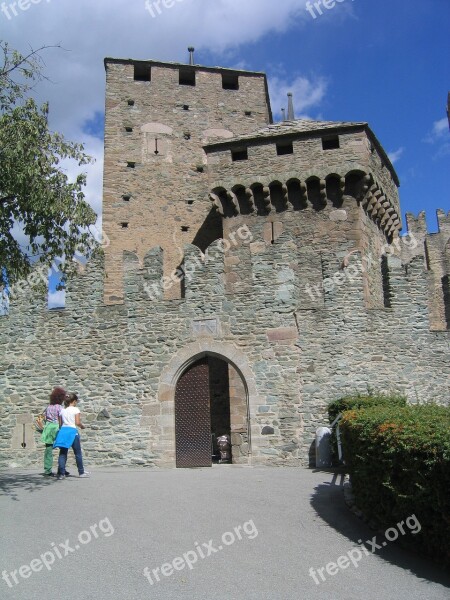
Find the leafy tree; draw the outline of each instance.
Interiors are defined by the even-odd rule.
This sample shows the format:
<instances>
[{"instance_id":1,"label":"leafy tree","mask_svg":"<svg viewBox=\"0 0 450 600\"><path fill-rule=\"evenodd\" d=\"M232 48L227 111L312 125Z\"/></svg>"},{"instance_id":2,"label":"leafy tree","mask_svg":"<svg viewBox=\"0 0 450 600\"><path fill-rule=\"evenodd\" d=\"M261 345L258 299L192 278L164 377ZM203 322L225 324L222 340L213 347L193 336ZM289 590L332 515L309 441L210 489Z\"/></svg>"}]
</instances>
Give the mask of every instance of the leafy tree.
<instances>
[{"instance_id":1,"label":"leafy tree","mask_svg":"<svg viewBox=\"0 0 450 600\"><path fill-rule=\"evenodd\" d=\"M84 199L83 189L86 183L86 174L79 174L75 181L71 182L61 167L61 161L68 159L75 160L79 167L93 161L84 152L83 145L66 141L63 135L49 131L48 120L48 104L38 105L30 95L33 86L43 78L41 53L47 46L25 55L9 48L8 44L0 41L0 134L0 285L13 284L29 275L34 263L39 262L50 266L55 259L65 257L60 267L64 280L76 270L75 258L81 255L90 256L99 246L88 227L96 222L96 214ZM27 241L25 246L19 244L17 233L21 229Z\"/></svg>"}]
</instances>

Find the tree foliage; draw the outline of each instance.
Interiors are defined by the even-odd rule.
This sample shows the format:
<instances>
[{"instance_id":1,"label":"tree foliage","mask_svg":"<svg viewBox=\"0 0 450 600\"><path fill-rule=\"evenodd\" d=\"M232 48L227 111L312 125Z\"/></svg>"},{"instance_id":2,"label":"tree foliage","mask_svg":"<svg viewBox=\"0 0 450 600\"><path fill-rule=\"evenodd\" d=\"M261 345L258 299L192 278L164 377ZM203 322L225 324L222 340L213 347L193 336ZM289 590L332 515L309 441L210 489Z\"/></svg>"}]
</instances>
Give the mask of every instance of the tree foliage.
<instances>
[{"instance_id":1,"label":"tree foliage","mask_svg":"<svg viewBox=\"0 0 450 600\"><path fill-rule=\"evenodd\" d=\"M75 181L70 181L60 162L72 159L80 167L93 161L84 151L83 145L67 141L61 134L50 131L48 123L48 104L38 105L30 95L33 86L43 78L41 54L45 47L25 55L9 48L8 44L0 41L0 57L3 52L3 60L0 66L0 284L5 282L5 272L10 284L27 277L36 261L50 266L55 259L65 258L60 267L64 279L76 269L76 263L73 259L82 255L88 256L99 247L88 227L96 222L96 214L86 202L83 190L86 183L86 174L79 174ZM25 235L26 242L21 244L17 238L23 239Z\"/></svg>"}]
</instances>

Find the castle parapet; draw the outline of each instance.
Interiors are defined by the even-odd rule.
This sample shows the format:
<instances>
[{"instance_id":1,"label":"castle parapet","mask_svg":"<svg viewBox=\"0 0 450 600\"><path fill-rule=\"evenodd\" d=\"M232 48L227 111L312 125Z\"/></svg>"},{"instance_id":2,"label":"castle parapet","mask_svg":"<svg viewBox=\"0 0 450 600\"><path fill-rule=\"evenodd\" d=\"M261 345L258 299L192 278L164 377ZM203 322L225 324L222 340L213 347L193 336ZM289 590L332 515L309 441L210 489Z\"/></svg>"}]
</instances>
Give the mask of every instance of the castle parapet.
<instances>
[{"instance_id":1,"label":"castle parapet","mask_svg":"<svg viewBox=\"0 0 450 600\"><path fill-rule=\"evenodd\" d=\"M169 284L169 282L165 282L163 276L163 250L159 247L155 247L146 254L142 262L135 253L125 251L123 254L124 272L124 284L125 298L127 303L136 302L146 302L162 300L164 296L164 286Z\"/></svg>"},{"instance_id":2,"label":"castle parapet","mask_svg":"<svg viewBox=\"0 0 450 600\"><path fill-rule=\"evenodd\" d=\"M199 248L193 245L186 245L184 249L185 253L183 266L184 276L185 296L187 300L195 300L207 297L220 299L223 295L225 291L224 240L217 240L210 245L204 255Z\"/></svg>"},{"instance_id":3,"label":"castle parapet","mask_svg":"<svg viewBox=\"0 0 450 600\"><path fill-rule=\"evenodd\" d=\"M417 217L411 214L407 214L408 233L413 236L415 244L403 248L401 256L404 263L409 265L416 256L422 256L429 274L428 281L428 301L431 329L438 331L448 329L450 325L450 296L448 290L448 283L450 272L450 212L446 213L442 208L436 211L438 226L438 233L428 233L425 212L421 212Z\"/></svg>"},{"instance_id":4,"label":"castle parapet","mask_svg":"<svg viewBox=\"0 0 450 600\"><path fill-rule=\"evenodd\" d=\"M443 209L439 209L436 211L439 229L439 232L447 235L450 236L450 210L447 214Z\"/></svg>"}]
</instances>

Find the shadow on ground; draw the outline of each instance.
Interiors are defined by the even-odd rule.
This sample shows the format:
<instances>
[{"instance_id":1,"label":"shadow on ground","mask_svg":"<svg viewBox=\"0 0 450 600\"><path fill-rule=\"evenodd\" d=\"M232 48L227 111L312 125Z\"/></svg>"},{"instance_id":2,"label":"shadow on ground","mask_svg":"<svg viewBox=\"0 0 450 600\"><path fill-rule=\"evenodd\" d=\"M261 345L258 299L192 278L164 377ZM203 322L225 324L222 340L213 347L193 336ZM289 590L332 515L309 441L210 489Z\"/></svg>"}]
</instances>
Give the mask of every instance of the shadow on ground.
<instances>
[{"instance_id":1,"label":"shadow on ground","mask_svg":"<svg viewBox=\"0 0 450 600\"><path fill-rule=\"evenodd\" d=\"M311 504L318 516L322 518L327 524L349 539L348 551L355 547L360 545L359 541L370 541L376 535L376 542L380 545L385 538L384 533L371 530L366 524L352 513L345 502L343 487L345 474L340 470L328 469L330 470L313 470L317 473L321 471L324 475L324 482L316 487L311 498ZM406 549L402 548L398 543L388 542L386 547L376 550L376 554L384 560L394 565L410 571L420 578L426 581L438 583L445 586L450 587L450 576L443 567ZM329 562L335 563L338 557L329 556ZM361 562L372 557L363 555ZM365 544L370 553L372 547L370 544ZM349 568L354 568L351 564Z\"/></svg>"},{"instance_id":2,"label":"shadow on ground","mask_svg":"<svg viewBox=\"0 0 450 600\"><path fill-rule=\"evenodd\" d=\"M46 477L40 474L24 474L0 473L0 495L9 497L15 501L19 501L18 492L34 492L53 484L57 479L53 477Z\"/></svg>"}]
</instances>

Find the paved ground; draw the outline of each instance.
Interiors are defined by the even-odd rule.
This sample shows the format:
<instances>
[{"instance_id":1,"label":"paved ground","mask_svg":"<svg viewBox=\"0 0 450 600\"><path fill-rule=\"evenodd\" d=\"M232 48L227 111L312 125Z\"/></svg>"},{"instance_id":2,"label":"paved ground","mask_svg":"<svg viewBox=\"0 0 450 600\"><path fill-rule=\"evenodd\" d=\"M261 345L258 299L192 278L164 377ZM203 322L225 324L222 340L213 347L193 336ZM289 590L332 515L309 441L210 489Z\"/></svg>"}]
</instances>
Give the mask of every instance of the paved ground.
<instances>
[{"instance_id":1,"label":"paved ground","mask_svg":"<svg viewBox=\"0 0 450 600\"><path fill-rule=\"evenodd\" d=\"M1 567L4 578L0 583L0 598L26 600L135 600L154 599L299 600L308 599L353 600L405 599L412 600L448 600L450 581L438 567L390 543L375 554L352 552L357 568L351 563L347 553L358 547L358 540L372 540L374 533L350 512L344 503L341 476L311 470L217 466L211 469L187 470L96 470L90 479L71 478L60 482L47 479L36 473L0 473ZM324 582L317 573L318 586L309 574L310 566L317 570L342 556L348 556L340 561L347 568L329 567L334 576L322 571ZM146 566L153 585L142 573ZM385 538L378 534L377 543Z\"/></svg>"}]
</instances>

